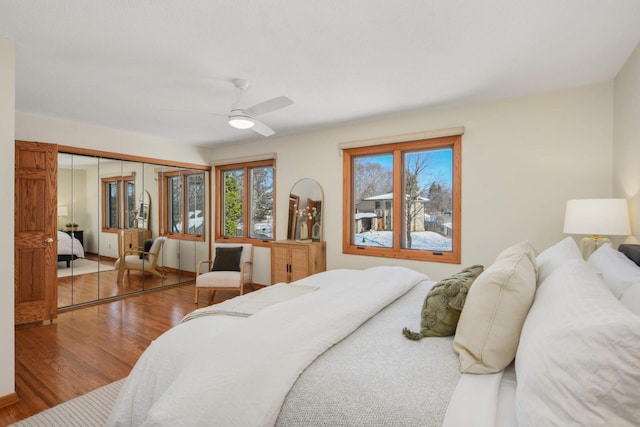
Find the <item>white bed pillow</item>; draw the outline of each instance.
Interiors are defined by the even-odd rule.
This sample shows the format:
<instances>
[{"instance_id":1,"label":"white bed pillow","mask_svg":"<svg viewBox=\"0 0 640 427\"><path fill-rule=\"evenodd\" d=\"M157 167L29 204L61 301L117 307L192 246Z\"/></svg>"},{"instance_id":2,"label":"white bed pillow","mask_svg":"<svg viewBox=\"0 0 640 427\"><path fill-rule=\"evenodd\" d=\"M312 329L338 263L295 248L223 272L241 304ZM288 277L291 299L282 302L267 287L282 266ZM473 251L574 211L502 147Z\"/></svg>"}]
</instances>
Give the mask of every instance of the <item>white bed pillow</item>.
<instances>
[{"instance_id":1,"label":"white bed pillow","mask_svg":"<svg viewBox=\"0 0 640 427\"><path fill-rule=\"evenodd\" d=\"M640 316L640 279L636 279L635 281L631 281L629 286L626 289L620 298L620 302L627 307L630 311L636 315Z\"/></svg>"},{"instance_id":2,"label":"white bed pillow","mask_svg":"<svg viewBox=\"0 0 640 427\"><path fill-rule=\"evenodd\" d=\"M536 259L538 274L537 285L541 284L554 270L566 262L572 260L582 260L582 255L575 241L572 237L567 237L541 252Z\"/></svg>"},{"instance_id":3,"label":"white bed pillow","mask_svg":"<svg viewBox=\"0 0 640 427\"><path fill-rule=\"evenodd\" d=\"M628 258L622 253L613 249L607 242L596 250L588 259L588 263L596 269L601 274L609 288L619 300L629 285L630 287L632 280L640 280L640 267Z\"/></svg>"},{"instance_id":4,"label":"white bed pillow","mask_svg":"<svg viewBox=\"0 0 640 427\"><path fill-rule=\"evenodd\" d=\"M523 327L516 359L517 384L516 405L519 426L538 426L542 425L627 426L637 425L640 414L640 317L633 315L614 297L596 271L583 260L567 262L557 269L538 287L534 301Z\"/></svg>"},{"instance_id":5,"label":"white bed pillow","mask_svg":"<svg viewBox=\"0 0 640 427\"><path fill-rule=\"evenodd\" d=\"M535 250L525 241L506 249L499 255L494 263L479 275L469 290L458 324L453 345L459 356L461 372L480 374L494 373L503 370L514 358L524 320L532 303L536 287Z\"/></svg>"}]
</instances>

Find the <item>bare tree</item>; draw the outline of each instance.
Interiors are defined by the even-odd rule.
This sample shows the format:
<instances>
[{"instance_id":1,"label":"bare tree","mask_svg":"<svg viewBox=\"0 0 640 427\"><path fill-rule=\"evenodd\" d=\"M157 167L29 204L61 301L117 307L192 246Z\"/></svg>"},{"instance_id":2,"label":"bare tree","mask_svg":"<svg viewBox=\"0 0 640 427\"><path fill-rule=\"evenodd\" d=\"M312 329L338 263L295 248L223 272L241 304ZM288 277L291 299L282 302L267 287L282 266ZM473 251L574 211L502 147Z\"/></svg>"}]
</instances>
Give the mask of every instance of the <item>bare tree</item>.
<instances>
[{"instance_id":1,"label":"bare tree","mask_svg":"<svg viewBox=\"0 0 640 427\"><path fill-rule=\"evenodd\" d=\"M426 152L410 153L405 156L404 186L405 188L405 230L408 249L412 247L412 239L411 232L414 231L414 225L416 220L420 220L424 221L424 209L419 209L420 203L419 199L421 196L419 181L420 176L429 166L431 159L430 153ZM422 214L422 218L417 217Z\"/></svg>"},{"instance_id":2,"label":"bare tree","mask_svg":"<svg viewBox=\"0 0 640 427\"><path fill-rule=\"evenodd\" d=\"M354 203L357 203L369 197L391 192L393 188L393 178L392 171L373 159L362 158L357 160L355 163L354 195L355 195Z\"/></svg>"}]
</instances>

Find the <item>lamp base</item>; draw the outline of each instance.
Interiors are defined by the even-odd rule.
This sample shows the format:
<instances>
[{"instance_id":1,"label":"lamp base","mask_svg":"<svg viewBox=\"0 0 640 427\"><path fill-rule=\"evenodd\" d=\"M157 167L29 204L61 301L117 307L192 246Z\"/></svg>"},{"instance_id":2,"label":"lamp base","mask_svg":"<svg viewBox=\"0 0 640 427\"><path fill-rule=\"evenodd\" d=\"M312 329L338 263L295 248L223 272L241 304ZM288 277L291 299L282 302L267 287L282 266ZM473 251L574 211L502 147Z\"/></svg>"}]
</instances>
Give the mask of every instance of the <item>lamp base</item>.
<instances>
[{"instance_id":1,"label":"lamp base","mask_svg":"<svg viewBox=\"0 0 640 427\"><path fill-rule=\"evenodd\" d=\"M596 251L599 247L606 243L611 244L611 240L607 238L600 236L595 235L593 236L584 238L580 241L579 246L583 257L586 261L590 257L592 253Z\"/></svg>"}]
</instances>

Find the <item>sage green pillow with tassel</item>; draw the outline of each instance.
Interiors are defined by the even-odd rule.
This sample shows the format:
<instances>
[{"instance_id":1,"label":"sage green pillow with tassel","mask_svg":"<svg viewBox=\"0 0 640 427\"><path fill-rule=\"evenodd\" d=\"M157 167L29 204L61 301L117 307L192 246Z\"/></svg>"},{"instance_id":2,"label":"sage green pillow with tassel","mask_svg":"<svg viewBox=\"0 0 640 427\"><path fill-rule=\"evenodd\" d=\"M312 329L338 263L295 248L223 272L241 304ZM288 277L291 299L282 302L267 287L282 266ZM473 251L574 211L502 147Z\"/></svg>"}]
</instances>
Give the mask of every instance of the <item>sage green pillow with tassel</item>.
<instances>
[{"instance_id":1,"label":"sage green pillow with tassel","mask_svg":"<svg viewBox=\"0 0 640 427\"><path fill-rule=\"evenodd\" d=\"M436 283L426 296L421 312L421 332L414 332L405 327L402 332L408 339L419 340L423 337L437 337L450 336L455 334L458 321L465 302L468 291L474 281L484 270L483 265L474 265L463 270Z\"/></svg>"}]
</instances>

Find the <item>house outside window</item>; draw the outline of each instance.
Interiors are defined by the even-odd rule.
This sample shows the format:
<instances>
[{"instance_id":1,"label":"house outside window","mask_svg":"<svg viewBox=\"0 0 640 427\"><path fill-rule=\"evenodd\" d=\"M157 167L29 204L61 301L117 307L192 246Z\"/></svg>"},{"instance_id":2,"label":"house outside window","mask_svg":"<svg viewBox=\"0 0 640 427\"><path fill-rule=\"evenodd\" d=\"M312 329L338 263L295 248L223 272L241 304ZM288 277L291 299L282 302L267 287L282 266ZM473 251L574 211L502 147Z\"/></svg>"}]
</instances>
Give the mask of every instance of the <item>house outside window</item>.
<instances>
[{"instance_id":1,"label":"house outside window","mask_svg":"<svg viewBox=\"0 0 640 427\"><path fill-rule=\"evenodd\" d=\"M102 206L103 210L102 231L107 232L117 232L118 229L125 228L132 228L134 223L135 197L135 176L129 176L125 177L119 176L115 177L102 178Z\"/></svg>"},{"instance_id":2,"label":"house outside window","mask_svg":"<svg viewBox=\"0 0 640 427\"><path fill-rule=\"evenodd\" d=\"M274 159L226 165L216 167L216 240L225 239L225 241L250 242L259 246L264 246L274 239L274 226L275 222L274 211L275 186L274 181Z\"/></svg>"},{"instance_id":3,"label":"house outside window","mask_svg":"<svg viewBox=\"0 0 640 427\"><path fill-rule=\"evenodd\" d=\"M454 263L460 263L460 209L461 201L460 180L461 136L456 136L344 149L345 197L344 205L345 218L349 218L343 229L343 253Z\"/></svg>"}]
</instances>

